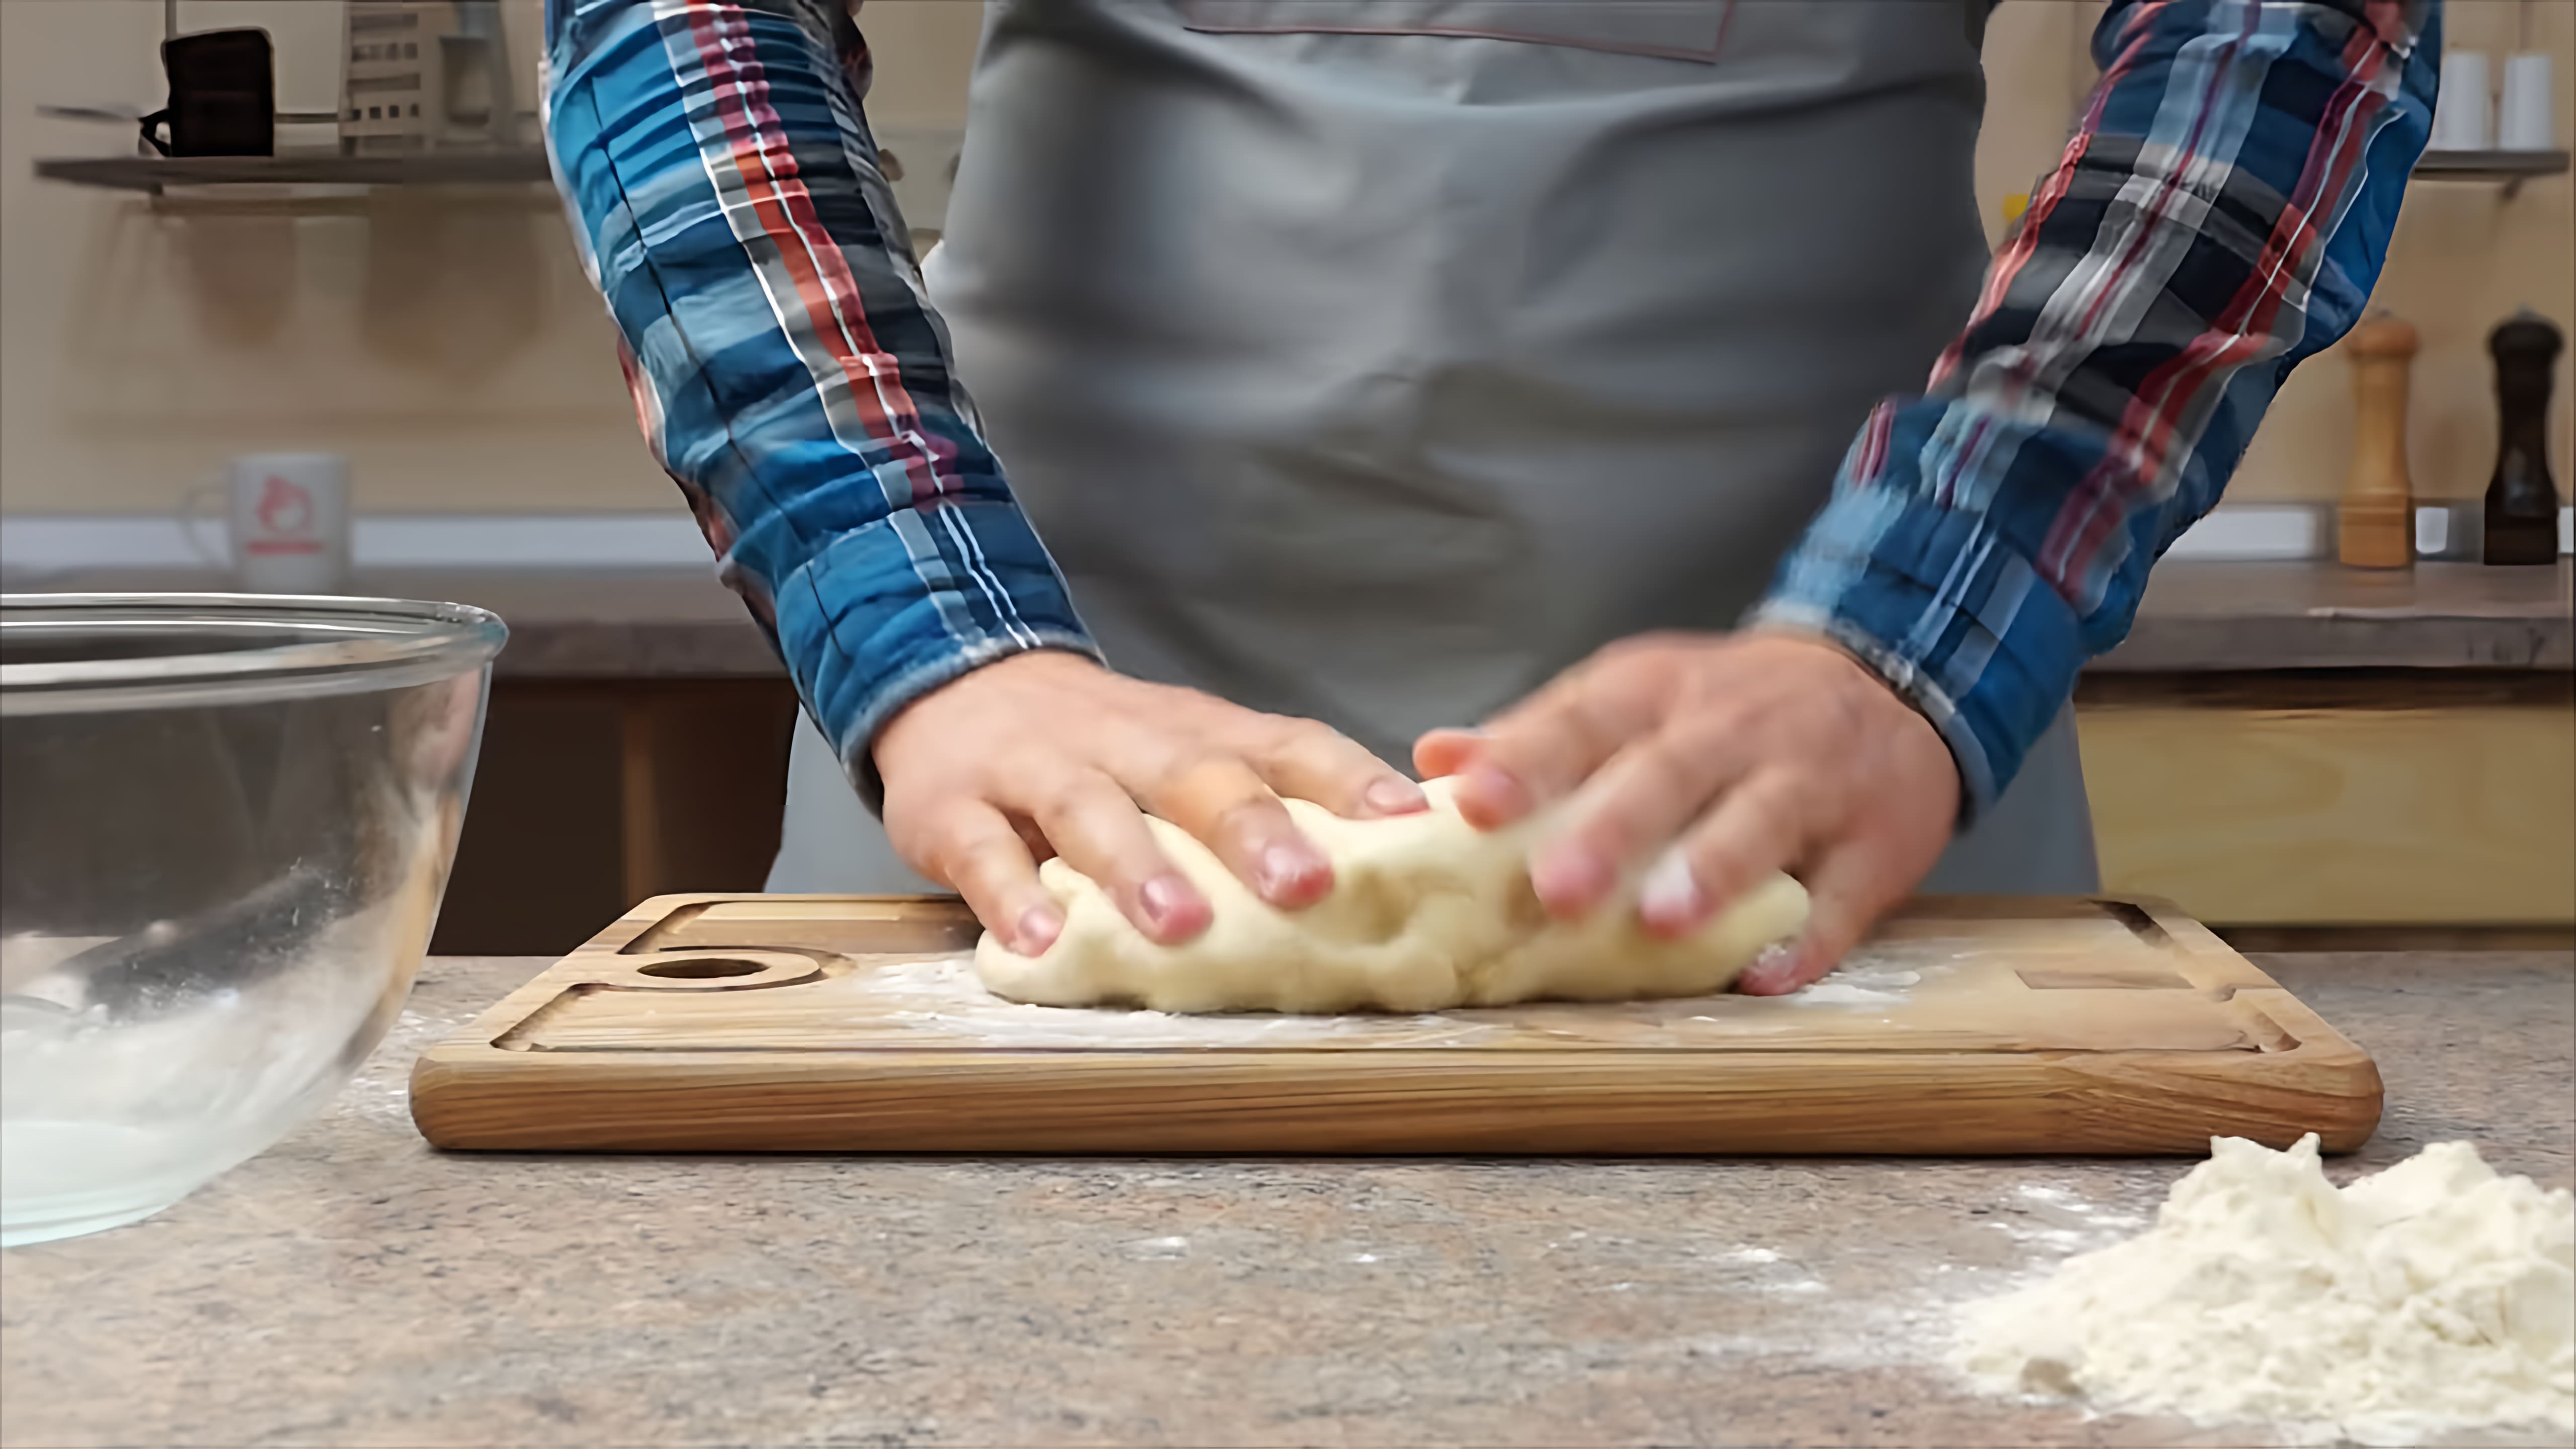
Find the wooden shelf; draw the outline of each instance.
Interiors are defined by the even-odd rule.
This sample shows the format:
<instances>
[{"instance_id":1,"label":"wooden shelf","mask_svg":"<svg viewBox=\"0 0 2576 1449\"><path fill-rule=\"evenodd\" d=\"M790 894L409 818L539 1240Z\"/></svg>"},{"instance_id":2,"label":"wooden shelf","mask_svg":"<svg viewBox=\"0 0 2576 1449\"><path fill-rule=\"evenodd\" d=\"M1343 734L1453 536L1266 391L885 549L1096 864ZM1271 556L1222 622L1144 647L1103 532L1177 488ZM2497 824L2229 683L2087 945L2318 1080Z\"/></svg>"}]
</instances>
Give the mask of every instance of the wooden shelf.
<instances>
[{"instance_id":1,"label":"wooden shelf","mask_svg":"<svg viewBox=\"0 0 2576 1449\"><path fill-rule=\"evenodd\" d=\"M2568 151L2429 150L2422 155L2412 175L2420 180L2502 182L2508 198L2527 180L2566 173L2571 165Z\"/></svg>"},{"instance_id":2,"label":"wooden shelf","mask_svg":"<svg viewBox=\"0 0 2576 1449\"><path fill-rule=\"evenodd\" d=\"M325 149L289 150L270 157L178 157L134 156L39 160L34 168L40 177L79 185L151 193L175 187L242 185L422 186L435 185L495 185L545 183L551 179L546 153L536 146L503 149L427 151L413 154L352 156Z\"/></svg>"},{"instance_id":3,"label":"wooden shelf","mask_svg":"<svg viewBox=\"0 0 2576 1449\"><path fill-rule=\"evenodd\" d=\"M79 185L148 192L179 186L258 184L348 185L354 186L512 184L545 182L551 178L546 155L540 147L433 151L404 155L348 156L331 149L289 150L270 157L105 157L40 160L35 165L38 176ZM2413 172L2418 178L2451 181L2504 181L2510 187L2530 178L2565 173L2571 165L2568 151L2428 151Z\"/></svg>"}]
</instances>

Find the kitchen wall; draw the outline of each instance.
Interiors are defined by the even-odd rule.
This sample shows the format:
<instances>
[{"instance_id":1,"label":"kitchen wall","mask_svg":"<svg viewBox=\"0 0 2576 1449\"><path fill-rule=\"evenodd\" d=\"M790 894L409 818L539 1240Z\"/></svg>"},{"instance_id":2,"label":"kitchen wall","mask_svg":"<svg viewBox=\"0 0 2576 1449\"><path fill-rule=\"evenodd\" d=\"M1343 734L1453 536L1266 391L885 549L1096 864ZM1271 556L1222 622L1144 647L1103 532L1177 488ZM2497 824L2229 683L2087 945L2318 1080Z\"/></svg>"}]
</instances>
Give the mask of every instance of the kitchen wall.
<instances>
[{"instance_id":1,"label":"kitchen wall","mask_svg":"<svg viewBox=\"0 0 2576 1449\"><path fill-rule=\"evenodd\" d=\"M605 328L545 191L529 187L429 202L419 193L381 192L344 213L234 199L157 209L145 198L35 180L29 166L37 155L121 153L129 143L108 128L36 117L38 104L159 103L158 0L5 0L0 9L0 498L11 511L110 512L167 510L180 489L234 451L311 447L350 453L362 506L377 509L538 509L663 507L667 489L637 449ZM336 102L341 6L192 0L180 10L183 29L260 24L276 42L280 109L330 111ZM515 58L533 86L532 5L513 12ZM287 141L327 144L329 127Z\"/></svg>"},{"instance_id":2,"label":"kitchen wall","mask_svg":"<svg viewBox=\"0 0 2576 1449\"><path fill-rule=\"evenodd\" d=\"M386 511L664 510L672 495L637 443L599 308L578 270L550 196L534 188L439 198L389 192L323 209L271 199L174 204L36 181L29 166L38 155L118 153L126 143L109 129L36 117L38 104L158 103L159 0L4 0L0 27L0 509L26 513L157 512L231 452L274 447L330 448L353 456L362 507ZM2419 494L2469 496L2482 490L2494 452L2484 333L2520 304L2576 324L2576 190L2564 176L2532 182L2509 202L2494 185L2418 185L2393 246L2380 297L2423 329L2411 442ZM2006 0L1988 35L1990 107L1977 184L1989 223L2053 161L2092 74L2084 45L2100 0ZM868 0L864 16L879 62L871 114L882 126L956 126L981 7L972 0ZM2332 354L2309 364L2282 396L2231 497L2243 500L2324 499L2339 489L2352 419L2347 370ZM184 0L183 27L261 24L277 39L282 109L329 110L335 100L340 6L320 0ZM2556 55L2562 139L2576 113L2576 5L2563 0L2450 0L2452 44L2497 52L2538 48ZM2576 469L2576 366L2562 362L2553 448L2562 485ZM511 0L519 60L532 96L536 0Z\"/></svg>"},{"instance_id":3,"label":"kitchen wall","mask_svg":"<svg viewBox=\"0 0 2576 1449\"><path fill-rule=\"evenodd\" d=\"M35 179L37 156L122 154L131 138L111 128L37 116L40 104L159 103L160 0L0 0L0 507L12 513L158 513L233 452L310 447L349 453L360 505L380 512L670 510L677 498L639 443L600 304L582 275L551 191L533 186L441 195L387 190L325 209L275 198L167 203ZM871 0L868 29L882 56L872 114L884 123L958 127L981 6L970 0ZM329 0L182 0L182 28L262 25L276 42L280 110L332 110L337 94L342 6ZM523 104L534 98L538 0L508 0ZM287 144L329 144L331 129L286 135Z\"/></svg>"}]
</instances>

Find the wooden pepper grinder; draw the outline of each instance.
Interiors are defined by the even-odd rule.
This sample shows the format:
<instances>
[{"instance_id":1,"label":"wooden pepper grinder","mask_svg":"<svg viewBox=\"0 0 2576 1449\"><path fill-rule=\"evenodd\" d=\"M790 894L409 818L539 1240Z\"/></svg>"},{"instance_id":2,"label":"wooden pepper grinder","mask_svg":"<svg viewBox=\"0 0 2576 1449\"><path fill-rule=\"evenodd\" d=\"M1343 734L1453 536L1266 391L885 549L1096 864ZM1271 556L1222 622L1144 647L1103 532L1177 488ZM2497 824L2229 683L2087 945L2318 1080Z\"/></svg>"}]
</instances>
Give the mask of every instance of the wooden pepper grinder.
<instances>
[{"instance_id":1,"label":"wooden pepper grinder","mask_svg":"<svg viewBox=\"0 0 2576 1449\"><path fill-rule=\"evenodd\" d=\"M2494 358L2500 422L2500 449L2494 473L2484 496L2483 561L2495 565L2550 565L2558 557L2558 495L2547 464L2546 418L2553 387L2554 362L2563 345L2558 329L2526 308L2491 332L2488 346Z\"/></svg>"},{"instance_id":2,"label":"wooden pepper grinder","mask_svg":"<svg viewBox=\"0 0 2576 1449\"><path fill-rule=\"evenodd\" d=\"M2382 312L2355 328L2348 341L2354 372L2356 431L2351 469L2338 511L2338 557L2344 565L2371 568L2405 568L2413 562L2412 499L2406 452L2406 417L2409 398L2411 361L2420 343L2414 326Z\"/></svg>"}]
</instances>

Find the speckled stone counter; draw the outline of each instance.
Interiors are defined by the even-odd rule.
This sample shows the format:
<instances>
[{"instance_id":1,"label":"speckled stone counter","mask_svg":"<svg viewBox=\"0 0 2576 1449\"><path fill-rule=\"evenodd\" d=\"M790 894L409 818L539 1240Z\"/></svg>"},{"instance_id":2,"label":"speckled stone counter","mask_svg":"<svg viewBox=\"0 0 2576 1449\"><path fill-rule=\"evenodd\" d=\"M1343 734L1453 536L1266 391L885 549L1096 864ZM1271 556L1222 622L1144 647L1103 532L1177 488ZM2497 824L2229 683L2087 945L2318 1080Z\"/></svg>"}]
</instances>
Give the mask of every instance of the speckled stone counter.
<instances>
[{"instance_id":1,"label":"speckled stone counter","mask_svg":"<svg viewBox=\"0 0 2576 1449\"><path fill-rule=\"evenodd\" d=\"M2128 641L2093 664L2096 672L2169 673L2334 668L2457 668L2569 670L2576 662L2576 625L2570 622L2571 567L2504 569L2468 564L2427 564L2407 571L2363 571L2328 563L2252 563L2176 560L2156 570ZM512 640L495 667L502 676L558 678L707 677L777 674L777 660L736 599L705 570L645 571L446 570L362 574L351 584L353 592L459 601L491 608L511 623ZM98 573L8 579L8 589L200 589L224 586L212 573Z\"/></svg>"},{"instance_id":2,"label":"speckled stone counter","mask_svg":"<svg viewBox=\"0 0 2576 1449\"><path fill-rule=\"evenodd\" d=\"M2171 561L2157 567L2128 639L2087 667L2096 674L2390 667L2567 671L2576 666L2576 622L2571 622L2571 563L2563 558L2553 567L2504 568L2462 563L2427 563L2408 570L2361 570L2325 562L2274 563Z\"/></svg>"},{"instance_id":3,"label":"speckled stone counter","mask_svg":"<svg viewBox=\"0 0 2576 1449\"><path fill-rule=\"evenodd\" d=\"M524 959L434 961L395 1034L326 1116L154 1221L87 1239L11 1251L0 1262L0 1440L10 1445L1349 1444L1831 1443L2024 1445L2248 1442L2246 1436L1965 1397L1933 1360L1951 1304L2139 1227L2185 1164L2171 1161L1156 1161L440 1156L411 1131L403 1089L412 1056L543 964ZM2264 965L2379 1058L2391 1101L2379 1138L2336 1176L2390 1163L2432 1140L2470 1137L2502 1168L2566 1187L2576 1140L2576 957L2554 954L2273 956Z\"/></svg>"}]
</instances>

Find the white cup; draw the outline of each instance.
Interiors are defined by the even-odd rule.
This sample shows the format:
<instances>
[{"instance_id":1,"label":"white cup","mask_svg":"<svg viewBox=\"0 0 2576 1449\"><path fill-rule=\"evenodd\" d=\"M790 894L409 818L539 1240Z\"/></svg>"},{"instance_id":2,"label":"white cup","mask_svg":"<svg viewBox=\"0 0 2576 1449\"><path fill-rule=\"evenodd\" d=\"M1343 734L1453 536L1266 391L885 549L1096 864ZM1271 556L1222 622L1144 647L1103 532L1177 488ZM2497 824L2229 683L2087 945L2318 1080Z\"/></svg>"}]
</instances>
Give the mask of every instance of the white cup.
<instances>
[{"instance_id":1,"label":"white cup","mask_svg":"<svg viewBox=\"0 0 2576 1449\"><path fill-rule=\"evenodd\" d=\"M2492 148L2493 116L2489 62L2484 52L2455 50L2444 57L2429 148L2440 151L2480 151Z\"/></svg>"},{"instance_id":2,"label":"white cup","mask_svg":"<svg viewBox=\"0 0 2576 1449\"><path fill-rule=\"evenodd\" d=\"M2496 147L2511 151L2543 151L2555 149L2556 137L2552 57L2544 52L2511 55L2506 60L2498 118Z\"/></svg>"},{"instance_id":3,"label":"white cup","mask_svg":"<svg viewBox=\"0 0 2576 1449\"><path fill-rule=\"evenodd\" d=\"M224 475L189 489L182 511L182 524L192 545L213 564L230 564L240 588L251 593L330 594L344 587L349 563L348 463L337 454L250 454L231 460ZM221 554L205 545L197 529L200 499L221 494L229 548Z\"/></svg>"}]
</instances>

